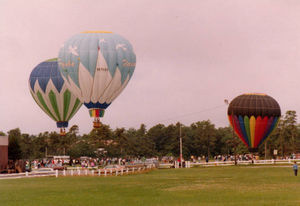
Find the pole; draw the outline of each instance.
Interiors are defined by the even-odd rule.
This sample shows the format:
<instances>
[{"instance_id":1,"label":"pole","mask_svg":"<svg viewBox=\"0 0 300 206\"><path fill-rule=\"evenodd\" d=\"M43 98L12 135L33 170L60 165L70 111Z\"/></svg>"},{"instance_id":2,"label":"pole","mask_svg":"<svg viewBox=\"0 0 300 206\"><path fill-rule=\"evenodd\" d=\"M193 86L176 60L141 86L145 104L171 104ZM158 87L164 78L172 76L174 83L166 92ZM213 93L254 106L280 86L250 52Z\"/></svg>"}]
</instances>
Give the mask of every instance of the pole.
<instances>
[{"instance_id":1,"label":"pole","mask_svg":"<svg viewBox=\"0 0 300 206\"><path fill-rule=\"evenodd\" d=\"M181 124L180 127L180 155L181 169L183 164L182 159L182 144L181 131Z\"/></svg>"},{"instance_id":2,"label":"pole","mask_svg":"<svg viewBox=\"0 0 300 206\"><path fill-rule=\"evenodd\" d=\"M236 141L234 131L234 119L233 108L233 104L232 106L232 121L233 133L234 147L234 153L235 159L234 157L235 161L235 165L237 165L236 150Z\"/></svg>"},{"instance_id":3,"label":"pole","mask_svg":"<svg viewBox=\"0 0 300 206\"><path fill-rule=\"evenodd\" d=\"M267 141L265 141L265 161L267 158Z\"/></svg>"}]
</instances>

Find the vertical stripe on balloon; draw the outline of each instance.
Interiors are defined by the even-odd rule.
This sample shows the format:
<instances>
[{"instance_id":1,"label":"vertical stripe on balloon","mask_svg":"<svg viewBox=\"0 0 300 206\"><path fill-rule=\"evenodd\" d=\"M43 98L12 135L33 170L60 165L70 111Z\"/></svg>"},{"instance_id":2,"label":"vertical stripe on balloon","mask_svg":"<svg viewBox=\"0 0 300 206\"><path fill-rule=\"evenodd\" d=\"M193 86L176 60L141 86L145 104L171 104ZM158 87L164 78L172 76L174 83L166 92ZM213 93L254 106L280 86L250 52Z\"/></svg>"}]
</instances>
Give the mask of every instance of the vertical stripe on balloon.
<instances>
[{"instance_id":1,"label":"vertical stripe on balloon","mask_svg":"<svg viewBox=\"0 0 300 206\"><path fill-rule=\"evenodd\" d=\"M249 146L251 142L250 127L250 122L248 121L250 121L248 116L245 116L244 119L244 123L247 136L247 141Z\"/></svg>"},{"instance_id":2,"label":"vertical stripe on balloon","mask_svg":"<svg viewBox=\"0 0 300 206\"><path fill-rule=\"evenodd\" d=\"M268 118L269 117L265 116L262 121L261 134L261 138L260 136L259 141L257 147L262 144L263 140L264 142L265 136L264 136L265 134L266 129L267 131L268 123Z\"/></svg>"},{"instance_id":3,"label":"vertical stripe on balloon","mask_svg":"<svg viewBox=\"0 0 300 206\"><path fill-rule=\"evenodd\" d=\"M99 117L103 117L105 113L105 112L106 111L101 109L99 115Z\"/></svg>"},{"instance_id":4,"label":"vertical stripe on balloon","mask_svg":"<svg viewBox=\"0 0 300 206\"><path fill-rule=\"evenodd\" d=\"M67 89L63 95L63 101L64 99L63 104L63 120L66 120L67 118L67 116L69 109L71 97L71 94Z\"/></svg>"},{"instance_id":5,"label":"vertical stripe on balloon","mask_svg":"<svg viewBox=\"0 0 300 206\"><path fill-rule=\"evenodd\" d=\"M55 93L51 90L48 95L53 109L55 113L59 120L61 120L60 114L59 111L56 97Z\"/></svg>"},{"instance_id":6,"label":"vertical stripe on balloon","mask_svg":"<svg viewBox=\"0 0 300 206\"><path fill-rule=\"evenodd\" d=\"M260 116L256 118L255 131L255 135L253 147L255 148L258 147L258 143L260 142L262 134L261 133L262 122L262 118Z\"/></svg>"},{"instance_id":7,"label":"vertical stripe on balloon","mask_svg":"<svg viewBox=\"0 0 300 206\"><path fill-rule=\"evenodd\" d=\"M228 115L228 119L232 127L233 127L232 116L233 115Z\"/></svg>"},{"instance_id":8,"label":"vertical stripe on balloon","mask_svg":"<svg viewBox=\"0 0 300 206\"><path fill-rule=\"evenodd\" d=\"M39 100L43 107L42 109L48 113L51 118L55 121L58 121L51 112L47 106L43 98L41 93L38 91L37 94L38 100Z\"/></svg>"},{"instance_id":9,"label":"vertical stripe on balloon","mask_svg":"<svg viewBox=\"0 0 300 206\"><path fill-rule=\"evenodd\" d=\"M250 145L252 145L249 147L253 147L254 145L255 131L255 127L256 121L254 116L251 116L250 119L250 129L251 141Z\"/></svg>"}]
</instances>

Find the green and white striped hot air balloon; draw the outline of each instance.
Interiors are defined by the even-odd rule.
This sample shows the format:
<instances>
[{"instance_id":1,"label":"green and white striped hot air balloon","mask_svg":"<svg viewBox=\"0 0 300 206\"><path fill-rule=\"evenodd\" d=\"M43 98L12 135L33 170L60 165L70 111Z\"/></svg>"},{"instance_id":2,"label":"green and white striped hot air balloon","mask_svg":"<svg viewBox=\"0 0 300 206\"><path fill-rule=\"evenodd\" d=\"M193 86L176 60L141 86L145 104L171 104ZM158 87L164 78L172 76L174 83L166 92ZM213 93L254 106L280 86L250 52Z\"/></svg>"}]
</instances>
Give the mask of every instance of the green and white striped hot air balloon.
<instances>
[{"instance_id":1,"label":"green and white striped hot air balloon","mask_svg":"<svg viewBox=\"0 0 300 206\"><path fill-rule=\"evenodd\" d=\"M42 110L57 123L57 127L60 128L60 133L63 137L65 134L65 128L68 127L68 121L72 118L82 105L81 101L68 89L59 71L58 66L57 59L55 58L43 62L37 65L33 70L30 75L29 82L29 88L33 98Z\"/></svg>"}]
</instances>

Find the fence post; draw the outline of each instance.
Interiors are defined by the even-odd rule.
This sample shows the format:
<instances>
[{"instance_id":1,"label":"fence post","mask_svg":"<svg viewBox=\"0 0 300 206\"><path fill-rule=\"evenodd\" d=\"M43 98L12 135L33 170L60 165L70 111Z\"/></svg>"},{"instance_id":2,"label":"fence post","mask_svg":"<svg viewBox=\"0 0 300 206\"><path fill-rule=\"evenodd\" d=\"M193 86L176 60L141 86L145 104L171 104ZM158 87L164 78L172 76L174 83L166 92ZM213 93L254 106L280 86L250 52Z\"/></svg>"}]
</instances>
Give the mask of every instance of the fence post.
<instances>
[{"instance_id":1,"label":"fence post","mask_svg":"<svg viewBox=\"0 0 300 206\"><path fill-rule=\"evenodd\" d=\"M88 170L86 168L85 173L86 177L87 176Z\"/></svg>"},{"instance_id":2,"label":"fence post","mask_svg":"<svg viewBox=\"0 0 300 206\"><path fill-rule=\"evenodd\" d=\"M94 170L92 168L91 173L93 177L94 175Z\"/></svg>"},{"instance_id":3,"label":"fence post","mask_svg":"<svg viewBox=\"0 0 300 206\"><path fill-rule=\"evenodd\" d=\"M110 169L110 175L112 175L112 169Z\"/></svg>"},{"instance_id":4,"label":"fence post","mask_svg":"<svg viewBox=\"0 0 300 206\"><path fill-rule=\"evenodd\" d=\"M272 159L272 164L274 164L274 159Z\"/></svg>"},{"instance_id":5,"label":"fence post","mask_svg":"<svg viewBox=\"0 0 300 206\"><path fill-rule=\"evenodd\" d=\"M129 170L127 166L126 171L127 175L128 174Z\"/></svg>"},{"instance_id":6,"label":"fence post","mask_svg":"<svg viewBox=\"0 0 300 206\"><path fill-rule=\"evenodd\" d=\"M291 159L289 157L289 163L291 163Z\"/></svg>"},{"instance_id":7,"label":"fence post","mask_svg":"<svg viewBox=\"0 0 300 206\"><path fill-rule=\"evenodd\" d=\"M67 171L63 170L63 175L66 176L66 172Z\"/></svg>"},{"instance_id":8,"label":"fence post","mask_svg":"<svg viewBox=\"0 0 300 206\"><path fill-rule=\"evenodd\" d=\"M79 177L81 175L80 172L81 174L80 170L77 170L78 172Z\"/></svg>"},{"instance_id":9,"label":"fence post","mask_svg":"<svg viewBox=\"0 0 300 206\"><path fill-rule=\"evenodd\" d=\"M118 176L118 169L116 169L116 176Z\"/></svg>"},{"instance_id":10,"label":"fence post","mask_svg":"<svg viewBox=\"0 0 300 206\"><path fill-rule=\"evenodd\" d=\"M100 169L98 169L98 175L100 178L101 173Z\"/></svg>"},{"instance_id":11,"label":"fence post","mask_svg":"<svg viewBox=\"0 0 300 206\"><path fill-rule=\"evenodd\" d=\"M123 169L121 169L121 175L123 175Z\"/></svg>"},{"instance_id":12,"label":"fence post","mask_svg":"<svg viewBox=\"0 0 300 206\"><path fill-rule=\"evenodd\" d=\"M56 177L58 177L58 170L54 170L56 171Z\"/></svg>"},{"instance_id":13,"label":"fence post","mask_svg":"<svg viewBox=\"0 0 300 206\"><path fill-rule=\"evenodd\" d=\"M71 172L71 176L73 176L73 172L74 172L72 168Z\"/></svg>"},{"instance_id":14,"label":"fence post","mask_svg":"<svg viewBox=\"0 0 300 206\"><path fill-rule=\"evenodd\" d=\"M107 174L107 170L105 168L105 178Z\"/></svg>"},{"instance_id":15,"label":"fence post","mask_svg":"<svg viewBox=\"0 0 300 206\"><path fill-rule=\"evenodd\" d=\"M26 177L28 177L28 171L26 171Z\"/></svg>"}]
</instances>

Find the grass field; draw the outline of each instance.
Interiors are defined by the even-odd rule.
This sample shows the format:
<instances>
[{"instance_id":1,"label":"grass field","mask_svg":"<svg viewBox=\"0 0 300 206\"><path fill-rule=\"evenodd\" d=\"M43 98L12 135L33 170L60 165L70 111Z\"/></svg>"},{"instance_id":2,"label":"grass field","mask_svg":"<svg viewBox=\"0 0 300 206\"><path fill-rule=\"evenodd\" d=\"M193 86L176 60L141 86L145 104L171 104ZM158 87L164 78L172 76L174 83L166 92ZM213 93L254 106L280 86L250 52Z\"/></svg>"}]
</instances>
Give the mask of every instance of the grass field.
<instances>
[{"instance_id":1,"label":"grass field","mask_svg":"<svg viewBox=\"0 0 300 206\"><path fill-rule=\"evenodd\" d=\"M300 176L295 177L292 170L292 166L287 167L243 166L230 166L228 167L207 167L184 169L173 169L153 170L146 173L139 174L135 174L113 177L61 177L57 178L53 177L20 179L0 180L0 206L13 205L144 205L256 205L300 205Z\"/></svg>"}]
</instances>

